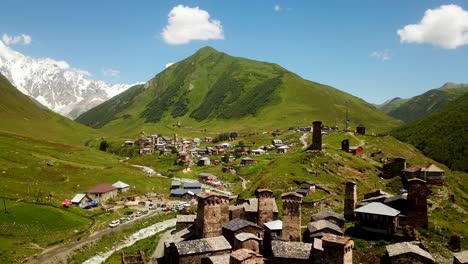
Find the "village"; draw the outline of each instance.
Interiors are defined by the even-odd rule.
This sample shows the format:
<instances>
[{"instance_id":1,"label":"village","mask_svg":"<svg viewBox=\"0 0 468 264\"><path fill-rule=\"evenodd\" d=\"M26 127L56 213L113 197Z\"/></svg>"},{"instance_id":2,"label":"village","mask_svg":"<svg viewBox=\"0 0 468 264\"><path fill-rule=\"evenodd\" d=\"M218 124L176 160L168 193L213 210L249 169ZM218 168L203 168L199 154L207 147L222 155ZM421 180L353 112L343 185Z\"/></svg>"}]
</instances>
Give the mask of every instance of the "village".
<instances>
[{"instance_id":1,"label":"village","mask_svg":"<svg viewBox=\"0 0 468 264\"><path fill-rule=\"evenodd\" d=\"M311 180L297 182L297 191L282 193L276 198L272 189L256 188L254 197L244 198L231 191L232 183L221 181L213 172L198 172L197 179L173 178L170 187L170 198L155 194L142 197L125 194L132 187L119 180L113 184L102 183L89 190L63 202L63 206L78 206L89 210L99 206L109 212L120 205L129 208L124 217L112 220L109 224L110 229L148 214L172 211L177 213L175 229L167 240L158 242L164 245L163 255L155 255L154 263L178 264L193 263L353 263L354 236L363 239L391 241L381 259L381 263L436 263L434 258L428 251L425 241L421 241L417 234L419 228L429 228L428 206L429 185L444 185L446 178L445 172L433 164L415 165L407 167L405 157L388 157L382 161L382 173L378 176L384 179L401 178L400 194L393 195L378 189L364 194L364 199L358 200L358 188L355 182L349 181L342 187L345 191L342 200L344 212L337 212L325 209L310 215L303 215L302 205L308 203L316 191L331 192ZM155 135L146 136L142 131L136 141L126 140L122 146L137 147L140 155L167 154L176 153L175 166L183 167L184 174L191 172L191 168L214 166L224 173L235 174L239 168L255 165L257 157L264 155L282 155L301 144L297 142L287 144L276 137L282 133L274 130L270 145L257 146L244 144L230 145L236 138L225 136L226 143L210 137L189 139L179 138L176 133L172 138ZM312 134L312 144L302 146L303 151L321 152L324 147L322 140L331 130L317 120L311 127L298 128L296 133ZM448 242L453 253L453 263L467 263L468 251L461 251L460 238L455 236ZM341 141L341 150L359 157L365 153L365 145L350 146L349 139ZM122 254L122 263L146 263L140 251L133 254ZM360 124L353 133L365 136L366 128ZM320 206L320 200L312 200L313 206ZM249 183L243 182L243 188ZM278 207L277 200L282 203ZM116 196L121 200L115 201Z\"/></svg>"}]
</instances>

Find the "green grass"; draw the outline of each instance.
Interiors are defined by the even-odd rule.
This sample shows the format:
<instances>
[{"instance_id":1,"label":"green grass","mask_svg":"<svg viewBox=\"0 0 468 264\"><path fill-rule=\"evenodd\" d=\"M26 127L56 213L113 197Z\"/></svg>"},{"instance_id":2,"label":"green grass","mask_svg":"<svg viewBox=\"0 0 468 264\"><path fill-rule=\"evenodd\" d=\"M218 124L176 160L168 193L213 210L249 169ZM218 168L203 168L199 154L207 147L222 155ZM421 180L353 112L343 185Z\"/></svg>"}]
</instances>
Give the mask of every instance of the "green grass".
<instances>
[{"instance_id":1,"label":"green grass","mask_svg":"<svg viewBox=\"0 0 468 264\"><path fill-rule=\"evenodd\" d=\"M92 222L91 220L63 209L57 208L50 206L16 202L9 200L5 200L8 214L3 211L0 214L0 263L7 263L20 262L26 257L38 253L44 248L61 242L65 239L78 233L86 230Z\"/></svg>"},{"instance_id":2,"label":"green grass","mask_svg":"<svg viewBox=\"0 0 468 264\"><path fill-rule=\"evenodd\" d=\"M191 132L205 130L209 133L224 131L252 132L310 125L313 120L321 120L327 125L332 126L337 125L342 127L347 105L350 113L351 125L365 124L370 132L381 132L402 124L379 111L373 106L358 98L328 86L305 80L281 67L274 64L233 57L210 48L203 48L193 55L165 70L144 85L145 89L140 86L135 87L80 116L77 121L93 127L99 127L101 131L108 135L123 136L133 136L141 130L166 134L178 133L186 135ZM182 128L174 127L178 120L182 123Z\"/></svg>"}]
</instances>

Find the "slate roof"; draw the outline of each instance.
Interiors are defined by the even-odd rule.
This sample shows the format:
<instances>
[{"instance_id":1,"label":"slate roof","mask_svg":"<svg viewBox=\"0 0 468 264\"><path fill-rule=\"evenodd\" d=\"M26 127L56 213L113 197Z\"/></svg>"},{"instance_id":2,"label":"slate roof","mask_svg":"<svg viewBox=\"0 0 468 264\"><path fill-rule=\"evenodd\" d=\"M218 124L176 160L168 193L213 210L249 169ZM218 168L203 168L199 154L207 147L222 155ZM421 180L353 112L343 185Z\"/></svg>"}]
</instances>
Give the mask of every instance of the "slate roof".
<instances>
[{"instance_id":1,"label":"slate roof","mask_svg":"<svg viewBox=\"0 0 468 264\"><path fill-rule=\"evenodd\" d=\"M129 187L129 185L121 181L118 181L113 184L112 185L114 188L121 189Z\"/></svg>"},{"instance_id":2,"label":"slate roof","mask_svg":"<svg viewBox=\"0 0 468 264\"><path fill-rule=\"evenodd\" d=\"M242 242L246 241L250 239L254 239L261 242L262 238L260 238L251 233L247 233L243 232L244 233L240 233L236 235L235 236L236 239Z\"/></svg>"},{"instance_id":3,"label":"slate roof","mask_svg":"<svg viewBox=\"0 0 468 264\"><path fill-rule=\"evenodd\" d=\"M181 182L179 181L172 181L171 186L181 186Z\"/></svg>"},{"instance_id":4,"label":"slate roof","mask_svg":"<svg viewBox=\"0 0 468 264\"><path fill-rule=\"evenodd\" d=\"M421 171L432 172L443 172L445 171L436 166L432 164L431 164L425 167L421 168Z\"/></svg>"},{"instance_id":5,"label":"slate roof","mask_svg":"<svg viewBox=\"0 0 468 264\"><path fill-rule=\"evenodd\" d=\"M385 204L391 202L398 200L407 200L408 193L407 195L407 193L403 193L403 194L393 196L385 199L384 202Z\"/></svg>"},{"instance_id":6,"label":"slate roof","mask_svg":"<svg viewBox=\"0 0 468 264\"><path fill-rule=\"evenodd\" d=\"M234 232L242 229L248 226L251 226L259 229L263 229L261 227L254 223L249 221L238 218L236 218L223 225L223 228Z\"/></svg>"},{"instance_id":7,"label":"slate roof","mask_svg":"<svg viewBox=\"0 0 468 264\"><path fill-rule=\"evenodd\" d=\"M302 198L303 197L302 195L295 192L290 192L286 193L283 193L281 196L281 198L287 197L289 196L293 196L298 198Z\"/></svg>"},{"instance_id":8,"label":"slate roof","mask_svg":"<svg viewBox=\"0 0 468 264\"><path fill-rule=\"evenodd\" d=\"M391 257L398 256L404 254L413 253L419 255L423 257L431 260L434 261L434 258L426 251L422 249L416 245L409 242L402 242L400 243L399 243L388 245L386 247L387 252L390 258Z\"/></svg>"},{"instance_id":9,"label":"slate roof","mask_svg":"<svg viewBox=\"0 0 468 264\"><path fill-rule=\"evenodd\" d=\"M414 165L412 166L407 168L402 171L406 172L410 172L413 173L421 170L422 168L422 167L418 165Z\"/></svg>"},{"instance_id":10,"label":"slate roof","mask_svg":"<svg viewBox=\"0 0 468 264\"><path fill-rule=\"evenodd\" d=\"M345 220L344 216L345 215L330 211L325 211L327 212L322 212L312 215L311 219L314 221L323 220L330 218L332 218L337 219L341 221L345 221Z\"/></svg>"},{"instance_id":11,"label":"slate roof","mask_svg":"<svg viewBox=\"0 0 468 264\"><path fill-rule=\"evenodd\" d=\"M468 263L468 250L464 250L466 251L456 252L458 253L453 253L455 259L456 259L461 263Z\"/></svg>"},{"instance_id":12,"label":"slate roof","mask_svg":"<svg viewBox=\"0 0 468 264\"><path fill-rule=\"evenodd\" d=\"M199 173L198 176L202 178L207 178L211 176L215 176L211 173Z\"/></svg>"},{"instance_id":13,"label":"slate roof","mask_svg":"<svg viewBox=\"0 0 468 264\"><path fill-rule=\"evenodd\" d=\"M115 188L111 185L106 183L102 183L94 187L89 190L88 189L88 193L98 193L96 194L102 193L106 193L114 190L117 188Z\"/></svg>"},{"instance_id":14,"label":"slate roof","mask_svg":"<svg viewBox=\"0 0 468 264\"><path fill-rule=\"evenodd\" d=\"M283 224L281 220L275 220L273 221L272 221L265 223L264 224L265 227L272 231L281 230L282 230L283 226Z\"/></svg>"},{"instance_id":15,"label":"slate roof","mask_svg":"<svg viewBox=\"0 0 468 264\"><path fill-rule=\"evenodd\" d=\"M188 183L184 183L184 189L200 189L202 188L202 184L197 182L192 183L186 182Z\"/></svg>"},{"instance_id":16,"label":"slate roof","mask_svg":"<svg viewBox=\"0 0 468 264\"><path fill-rule=\"evenodd\" d=\"M306 195L308 194L310 190L309 188L305 189L306 188L301 188L296 191L299 195L300 194L304 196L308 196Z\"/></svg>"},{"instance_id":17,"label":"slate roof","mask_svg":"<svg viewBox=\"0 0 468 264\"><path fill-rule=\"evenodd\" d=\"M272 240L272 255L276 258L302 259L305 260L309 259L310 257L312 247L312 243L294 242L288 242L276 240Z\"/></svg>"},{"instance_id":18,"label":"slate roof","mask_svg":"<svg viewBox=\"0 0 468 264\"><path fill-rule=\"evenodd\" d=\"M230 262L230 255L226 254L224 255L220 255L212 256L208 257L212 264L229 264Z\"/></svg>"},{"instance_id":19,"label":"slate roof","mask_svg":"<svg viewBox=\"0 0 468 264\"><path fill-rule=\"evenodd\" d=\"M226 250L231 250L232 248L228 241L222 236L213 237L193 240L187 241L182 241L175 244L179 256L182 256L196 254L201 254L210 252L214 252Z\"/></svg>"},{"instance_id":20,"label":"slate roof","mask_svg":"<svg viewBox=\"0 0 468 264\"><path fill-rule=\"evenodd\" d=\"M311 222L307 224L307 228L310 234L316 233L321 231L325 229L330 229L335 231L338 233L343 234L343 232L340 227L326 220L319 220L317 221Z\"/></svg>"},{"instance_id":21,"label":"slate roof","mask_svg":"<svg viewBox=\"0 0 468 264\"><path fill-rule=\"evenodd\" d=\"M198 195L196 194L201 193L201 189L182 189L178 188L180 189L172 189L170 193L173 196L177 197L182 196L188 193L189 194L193 196Z\"/></svg>"},{"instance_id":22,"label":"slate roof","mask_svg":"<svg viewBox=\"0 0 468 264\"><path fill-rule=\"evenodd\" d=\"M233 258L239 261L244 261L249 259L253 257L261 257L262 255L253 251L249 249L242 248L235 251L230 254L231 258Z\"/></svg>"},{"instance_id":23,"label":"slate roof","mask_svg":"<svg viewBox=\"0 0 468 264\"><path fill-rule=\"evenodd\" d=\"M179 222L184 223L190 223L195 221L196 217L196 215L177 215L176 221L179 223Z\"/></svg>"},{"instance_id":24,"label":"slate roof","mask_svg":"<svg viewBox=\"0 0 468 264\"><path fill-rule=\"evenodd\" d=\"M243 203L244 208L246 212L257 212L258 210L258 199L256 198L249 198L247 202ZM273 211L274 213L278 213L278 210L276 202L273 202Z\"/></svg>"},{"instance_id":25,"label":"slate roof","mask_svg":"<svg viewBox=\"0 0 468 264\"><path fill-rule=\"evenodd\" d=\"M393 217L398 215L399 213L400 215L400 211L394 209L388 206L381 203L375 202L373 202L368 204L358 208L359 209L354 210L355 212L360 213L374 214L378 215L391 216Z\"/></svg>"},{"instance_id":26,"label":"slate roof","mask_svg":"<svg viewBox=\"0 0 468 264\"><path fill-rule=\"evenodd\" d=\"M321 239L323 244L323 241L335 243L339 244L343 244L343 245L347 243L348 241L352 240L352 238L344 236L339 236L332 234L325 234Z\"/></svg>"}]
</instances>

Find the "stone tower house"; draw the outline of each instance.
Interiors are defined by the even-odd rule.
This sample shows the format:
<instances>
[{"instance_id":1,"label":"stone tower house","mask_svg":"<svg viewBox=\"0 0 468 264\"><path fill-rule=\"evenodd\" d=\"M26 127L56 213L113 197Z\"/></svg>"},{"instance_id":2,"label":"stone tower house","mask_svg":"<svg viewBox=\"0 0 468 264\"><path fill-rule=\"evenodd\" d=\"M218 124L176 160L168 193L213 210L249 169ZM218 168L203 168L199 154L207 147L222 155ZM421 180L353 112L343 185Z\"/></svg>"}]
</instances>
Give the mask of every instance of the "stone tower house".
<instances>
[{"instance_id":1,"label":"stone tower house","mask_svg":"<svg viewBox=\"0 0 468 264\"><path fill-rule=\"evenodd\" d=\"M313 124L312 144L312 150L322 150L322 141L321 128L322 122L320 121L314 121Z\"/></svg>"},{"instance_id":2,"label":"stone tower house","mask_svg":"<svg viewBox=\"0 0 468 264\"><path fill-rule=\"evenodd\" d=\"M274 196L272 191L268 189L258 189L254 192L258 200L257 220L257 224L261 226L265 223L272 221L273 221L274 215L273 209L273 205L275 202Z\"/></svg>"},{"instance_id":3,"label":"stone tower house","mask_svg":"<svg viewBox=\"0 0 468 264\"><path fill-rule=\"evenodd\" d=\"M344 216L346 220L353 220L354 218L354 211L356 207L357 201L357 194L356 183L354 182L347 182L346 185L345 193L344 208Z\"/></svg>"},{"instance_id":4,"label":"stone tower house","mask_svg":"<svg viewBox=\"0 0 468 264\"><path fill-rule=\"evenodd\" d=\"M325 234L322 238L323 257L322 262L324 264L353 264L352 257L352 249L354 244L353 240L349 237L339 236L331 234Z\"/></svg>"},{"instance_id":5,"label":"stone tower house","mask_svg":"<svg viewBox=\"0 0 468 264\"><path fill-rule=\"evenodd\" d=\"M344 152L349 152L349 141L350 140L346 139L342 141L341 144L341 150L346 151Z\"/></svg>"},{"instance_id":6,"label":"stone tower house","mask_svg":"<svg viewBox=\"0 0 468 264\"><path fill-rule=\"evenodd\" d=\"M281 196L283 204L283 222L282 239L285 241L291 241L300 242L301 234L301 211L302 195L294 192L289 193L285 193Z\"/></svg>"},{"instance_id":7,"label":"stone tower house","mask_svg":"<svg viewBox=\"0 0 468 264\"><path fill-rule=\"evenodd\" d=\"M198 238L204 238L220 236L222 235L222 227L225 223L229 222L229 197L221 194L201 192L197 196L198 204L196 221L195 226L195 233Z\"/></svg>"},{"instance_id":8,"label":"stone tower house","mask_svg":"<svg viewBox=\"0 0 468 264\"><path fill-rule=\"evenodd\" d=\"M407 217L408 224L417 227L426 227L427 229L428 223L427 196L427 190L425 181L418 178L408 180L408 185L409 187L407 199L408 209L408 219Z\"/></svg>"}]
</instances>

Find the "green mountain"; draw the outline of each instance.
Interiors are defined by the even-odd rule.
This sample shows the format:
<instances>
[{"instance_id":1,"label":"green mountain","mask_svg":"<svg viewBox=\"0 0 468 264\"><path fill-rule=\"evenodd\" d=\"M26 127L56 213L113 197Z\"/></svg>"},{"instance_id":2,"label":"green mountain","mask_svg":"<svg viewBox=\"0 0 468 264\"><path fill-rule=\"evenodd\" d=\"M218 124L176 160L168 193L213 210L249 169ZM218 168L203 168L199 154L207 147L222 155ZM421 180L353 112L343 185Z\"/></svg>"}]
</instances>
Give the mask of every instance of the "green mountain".
<instances>
[{"instance_id":1,"label":"green mountain","mask_svg":"<svg viewBox=\"0 0 468 264\"><path fill-rule=\"evenodd\" d=\"M275 64L234 57L208 47L204 47L186 59L171 66L143 85L138 85L85 113L76 119L80 123L112 133L129 134L144 129L171 129L179 121L183 127L222 131L229 130L283 129L293 126L310 125L313 120L322 120L325 124L343 127L347 105L349 110L351 125L364 124L372 131L380 131L397 126L399 122L376 110L376 108L363 100L328 86L303 79L297 75Z\"/></svg>"},{"instance_id":2,"label":"green mountain","mask_svg":"<svg viewBox=\"0 0 468 264\"><path fill-rule=\"evenodd\" d=\"M409 99L394 99L389 102L379 106L379 109L387 113L391 116L406 122L410 122L427 116L441 109L450 102L468 92L468 84L461 84L448 83L437 89L430 90L422 94Z\"/></svg>"},{"instance_id":3,"label":"green mountain","mask_svg":"<svg viewBox=\"0 0 468 264\"><path fill-rule=\"evenodd\" d=\"M420 120L415 121L402 127L397 129L393 132L394 136L401 140L412 144L422 151L428 156L435 160L445 164L455 170L459 170L468 171L468 92L437 112L430 115Z\"/></svg>"},{"instance_id":4,"label":"green mountain","mask_svg":"<svg viewBox=\"0 0 468 264\"><path fill-rule=\"evenodd\" d=\"M44 139L50 141L56 141L81 144L86 140L95 137L97 133L88 127L82 125L70 120L42 107L35 101L17 90L5 77L0 74L0 89L1 93L0 100L0 131L13 133L38 139Z\"/></svg>"}]
</instances>

